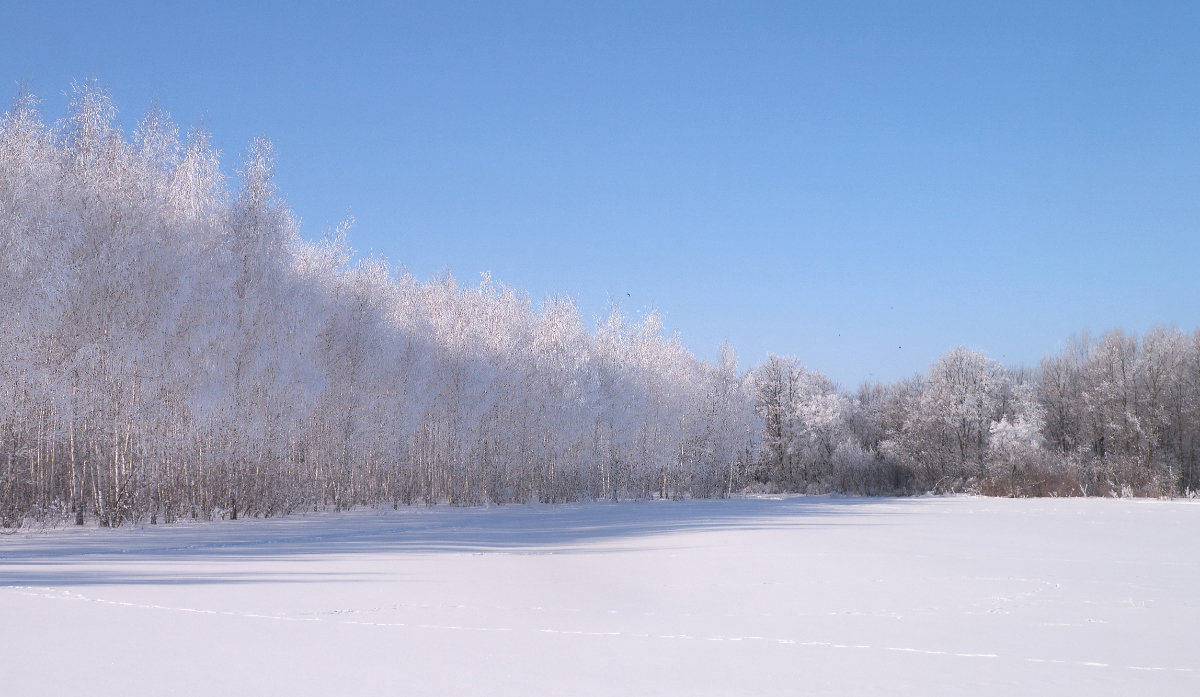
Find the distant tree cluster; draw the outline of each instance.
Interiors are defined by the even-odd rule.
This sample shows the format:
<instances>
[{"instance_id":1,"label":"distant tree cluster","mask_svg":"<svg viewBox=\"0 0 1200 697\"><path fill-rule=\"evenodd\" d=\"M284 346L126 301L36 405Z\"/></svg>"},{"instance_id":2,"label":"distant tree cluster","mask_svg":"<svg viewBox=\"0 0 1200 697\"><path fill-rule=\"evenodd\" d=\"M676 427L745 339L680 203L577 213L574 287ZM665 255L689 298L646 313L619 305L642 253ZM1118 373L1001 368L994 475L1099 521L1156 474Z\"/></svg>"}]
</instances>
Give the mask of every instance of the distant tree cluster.
<instances>
[{"instance_id":1,"label":"distant tree cluster","mask_svg":"<svg viewBox=\"0 0 1200 697\"><path fill-rule=\"evenodd\" d=\"M271 146L261 139L250 146L235 187L225 180L207 134L195 130L182 139L166 113L153 109L129 137L117 129L113 104L104 89L87 82L74 88L67 118L47 127L32 96L20 94L0 126L0 526L93 519L106 526L196 518L281 515L300 509L422 503L468 504L660 497L712 497L750 489L871 494L967 490L1004 494L1166 494L1194 490L1200 423L1200 337L1162 329L1139 340L1116 333L1076 343L1035 370L1009 370L978 353L957 349L938 360L928 376L844 393L824 375L777 356L744 373L727 347L715 365L696 359L650 315L633 323L616 310L589 332L571 299L552 299L536 308L525 295L490 280L465 288L448 275L424 283L378 259L353 260L343 225L316 244L304 240L272 182Z\"/></svg>"},{"instance_id":2,"label":"distant tree cluster","mask_svg":"<svg viewBox=\"0 0 1200 697\"><path fill-rule=\"evenodd\" d=\"M1037 369L1010 369L978 352L957 347L941 357L927 374L889 384L865 384L854 394L839 393L825 376L805 369L794 360L773 356L750 372L758 412L764 420L759 457L754 460L754 479L792 491L872 494L965 491L998 495L1128 495L1161 496L1193 493L1200 483L1200 330L1189 336L1174 329L1156 329L1139 340L1116 330L1096 339L1073 338L1061 354L1044 359Z\"/></svg>"}]
</instances>

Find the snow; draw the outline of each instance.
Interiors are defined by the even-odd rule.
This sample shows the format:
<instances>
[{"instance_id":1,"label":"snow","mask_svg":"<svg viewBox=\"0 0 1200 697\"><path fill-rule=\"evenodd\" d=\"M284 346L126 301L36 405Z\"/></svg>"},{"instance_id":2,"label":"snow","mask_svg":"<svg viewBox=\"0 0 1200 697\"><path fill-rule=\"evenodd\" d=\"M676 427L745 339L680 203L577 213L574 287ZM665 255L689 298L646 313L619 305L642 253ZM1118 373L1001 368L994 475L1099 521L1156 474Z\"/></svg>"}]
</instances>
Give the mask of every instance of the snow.
<instances>
[{"instance_id":1,"label":"snow","mask_svg":"<svg viewBox=\"0 0 1200 697\"><path fill-rule=\"evenodd\" d=\"M0 614L7 642L0 655L3 694L194 695L227 693L281 695L479 694L836 695L1193 694L1200 681L1200 556L1200 506L1188 501L945 498L883 499L787 497L704 501L389 510L134 529L65 529L0 536Z\"/></svg>"}]
</instances>

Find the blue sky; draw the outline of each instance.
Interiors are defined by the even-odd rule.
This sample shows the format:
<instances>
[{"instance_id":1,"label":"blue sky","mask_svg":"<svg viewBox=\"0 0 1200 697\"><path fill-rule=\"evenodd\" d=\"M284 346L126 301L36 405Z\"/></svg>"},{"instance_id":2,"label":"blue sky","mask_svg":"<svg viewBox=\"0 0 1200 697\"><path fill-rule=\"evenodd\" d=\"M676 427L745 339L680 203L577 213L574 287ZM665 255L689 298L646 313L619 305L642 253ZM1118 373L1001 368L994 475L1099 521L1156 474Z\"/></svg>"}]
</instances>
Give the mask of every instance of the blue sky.
<instances>
[{"instance_id":1,"label":"blue sky","mask_svg":"<svg viewBox=\"0 0 1200 697\"><path fill-rule=\"evenodd\" d=\"M59 118L69 82L95 75L111 92L129 127L157 100L183 126L201 125L211 131L230 171L253 136L266 135L276 142L278 184L311 238L353 214L352 243L427 278L447 269L469 284L483 271L539 300L558 293L574 296L590 321L617 300L632 316L652 307L698 356L711 359L727 339L748 366L772 353L790 354L852 388L865 379L893 380L922 370L955 344L976 348L1008 363L1036 363L1076 331L1200 325L1200 4L1191 2L463 3L354 3L348 7L303 3L5 3L0 9L0 74L13 94L22 80L42 99L46 119Z\"/></svg>"}]
</instances>

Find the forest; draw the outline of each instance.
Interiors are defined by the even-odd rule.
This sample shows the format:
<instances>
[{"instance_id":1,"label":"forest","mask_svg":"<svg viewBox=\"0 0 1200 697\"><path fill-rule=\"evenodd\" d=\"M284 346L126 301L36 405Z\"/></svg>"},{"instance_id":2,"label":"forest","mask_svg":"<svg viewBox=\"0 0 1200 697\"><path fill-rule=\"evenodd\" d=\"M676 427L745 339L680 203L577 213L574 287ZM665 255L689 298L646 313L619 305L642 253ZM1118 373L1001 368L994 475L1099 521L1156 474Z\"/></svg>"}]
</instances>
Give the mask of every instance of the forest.
<instances>
[{"instance_id":1,"label":"forest","mask_svg":"<svg viewBox=\"0 0 1200 697\"><path fill-rule=\"evenodd\" d=\"M726 345L715 364L695 358L653 313L633 319L616 308L592 328L567 296L539 302L484 275L478 284L463 284L448 274L423 281L379 258L359 258L348 244L348 222L313 242L305 239L272 179L272 147L266 139L253 142L230 182L205 131L180 132L163 110L153 109L126 135L106 90L91 81L73 86L66 116L47 126L32 95L20 93L0 123L0 524L9 529L28 525L166 523L178 520L277 516L300 510L439 503L459 505L728 496L748 492L842 493L864 495L966 492L1003 496L1190 496L1200 483L1200 335L1164 325L1139 337L1118 330L1074 337L1036 366L1005 366L976 350L952 348L920 376L847 390L793 358L773 355L745 369Z\"/></svg>"}]
</instances>

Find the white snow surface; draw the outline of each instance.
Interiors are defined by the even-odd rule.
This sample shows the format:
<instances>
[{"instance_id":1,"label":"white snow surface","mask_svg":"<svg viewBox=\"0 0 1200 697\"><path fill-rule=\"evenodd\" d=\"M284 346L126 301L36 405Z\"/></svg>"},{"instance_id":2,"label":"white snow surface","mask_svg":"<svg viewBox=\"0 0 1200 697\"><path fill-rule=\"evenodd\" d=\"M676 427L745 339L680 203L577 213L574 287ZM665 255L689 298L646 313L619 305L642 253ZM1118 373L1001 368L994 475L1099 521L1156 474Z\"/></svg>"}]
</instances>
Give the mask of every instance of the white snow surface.
<instances>
[{"instance_id":1,"label":"white snow surface","mask_svg":"<svg viewBox=\"0 0 1200 697\"><path fill-rule=\"evenodd\" d=\"M557 695L1200 695L1200 507L1193 502L1084 499L1007 500L966 497L895 499L787 497L703 501L387 510L117 530L74 528L0 536L0 693L7 695Z\"/></svg>"}]
</instances>

